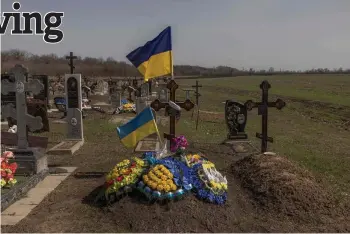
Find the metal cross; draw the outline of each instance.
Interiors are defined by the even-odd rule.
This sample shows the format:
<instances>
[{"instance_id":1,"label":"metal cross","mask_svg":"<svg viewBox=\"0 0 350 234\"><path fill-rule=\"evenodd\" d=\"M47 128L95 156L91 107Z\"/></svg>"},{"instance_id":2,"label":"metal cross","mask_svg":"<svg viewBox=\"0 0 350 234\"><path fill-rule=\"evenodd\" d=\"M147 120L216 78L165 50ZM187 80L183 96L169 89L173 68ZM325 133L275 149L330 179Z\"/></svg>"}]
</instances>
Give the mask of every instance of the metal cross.
<instances>
[{"instance_id":1,"label":"metal cross","mask_svg":"<svg viewBox=\"0 0 350 234\"><path fill-rule=\"evenodd\" d=\"M268 137L268 108L271 107L275 107L279 110L280 110L287 105L286 104L282 99L278 99L274 102L269 102L268 99L268 91L271 87L271 86L267 80L264 80L260 85L260 89L262 89L262 101L260 102L254 102L251 100L249 100L244 104L249 112L252 109L257 107L258 109L258 115L262 115L262 133L256 133L256 137L260 139L261 139L261 153L263 153L267 151L267 142L273 142L273 138L272 137Z\"/></svg>"},{"instance_id":2,"label":"metal cross","mask_svg":"<svg viewBox=\"0 0 350 234\"><path fill-rule=\"evenodd\" d=\"M36 95L40 93L44 88L44 86L39 80L35 79L28 82L25 81L26 77L27 69L22 66L17 64L16 66L9 71L15 76L15 83L10 82L7 80L3 80L1 83L1 93L6 95L10 92L16 92L16 108L11 104L5 106L1 106L2 116L5 118L11 117L17 119L17 133L18 143L17 145L19 149L25 149L28 147L27 130L27 125L31 131L39 130L43 127L42 120L40 116L34 117L28 114L27 115L26 96L25 92L32 92Z\"/></svg>"},{"instance_id":3,"label":"metal cross","mask_svg":"<svg viewBox=\"0 0 350 234\"><path fill-rule=\"evenodd\" d=\"M202 86L201 84L200 86L198 80L196 80L196 84L197 85L191 86L197 90L195 91L196 103L197 107L199 104L199 97L201 96L199 92L199 88L203 87Z\"/></svg>"},{"instance_id":4,"label":"metal cross","mask_svg":"<svg viewBox=\"0 0 350 234\"><path fill-rule=\"evenodd\" d=\"M72 51L71 53L70 51L70 55L65 57L67 58L65 59L69 59L69 63L68 64L70 67L70 74L73 74L74 72L75 67L73 61L75 59L77 59L77 56L74 56Z\"/></svg>"},{"instance_id":5,"label":"metal cross","mask_svg":"<svg viewBox=\"0 0 350 234\"><path fill-rule=\"evenodd\" d=\"M176 94L176 90L177 90L179 86L178 85L174 80L170 80L170 81L167 85L167 89L170 90L170 101L174 102L175 103L179 106L187 111L190 111L194 106L193 102L191 100L187 99L183 102L176 102L175 98ZM174 115L170 115L170 125L169 134L165 133L164 132L164 137L172 143L172 139L175 138L175 130L176 116ZM158 111L163 108L169 108L169 103L167 102L162 102L158 99L157 99L152 102L150 106L156 111Z\"/></svg>"}]
</instances>

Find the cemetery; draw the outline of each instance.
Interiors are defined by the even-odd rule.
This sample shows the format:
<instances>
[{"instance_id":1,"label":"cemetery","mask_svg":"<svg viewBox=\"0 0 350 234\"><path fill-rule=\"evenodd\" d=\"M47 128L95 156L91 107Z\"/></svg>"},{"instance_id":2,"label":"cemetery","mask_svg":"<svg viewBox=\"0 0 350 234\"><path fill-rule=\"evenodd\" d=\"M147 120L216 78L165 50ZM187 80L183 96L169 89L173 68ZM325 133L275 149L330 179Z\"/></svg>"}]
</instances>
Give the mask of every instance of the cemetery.
<instances>
[{"instance_id":1,"label":"cemetery","mask_svg":"<svg viewBox=\"0 0 350 234\"><path fill-rule=\"evenodd\" d=\"M147 81L135 78L89 80L84 74L76 73L74 61L77 57L71 52L69 56L69 73L59 77L63 84L61 90L50 93L48 76L44 75L30 75L30 69L18 64L13 67L8 74L3 74L1 84L1 115L4 122L1 127L1 179L2 229L8 232L264 232L298 232L350 231L349 208L346 178L336 177L337 173L333 174L334 188L328 180L320 178L320 173L333 173L323 165L330 164L334 169L339 161L325 157L325 152L337 152L322 148L328 142L327 147L335 147L346 156L350 149L346 142L348 132L339 121L316 123L313 119L321 119L328 114L323 105L317 113L314 106L324 104L290 96L277 90L283 89L274 78L244 81L235 78L225 79L151 79ZM337 166L343 176L349 167L343 158L343 167ZM339 115L347 115L346 110L339 107ZM317 147L313 148L306 142L313 142ZM303 164L297 163L296 158L302 159ZM311 136L309 132L315 132L318 137ZM303 119L296 123L301 114ZM311 162L310 157L319 159Z\"/></svg>"},{"instance_id":2,"label":"cemetery","mask_svg":"<svg viewBox=\"0 0 350 234\"><path fill-rule=\"evenodd\" d=\"M218 99L213 96L205 97L210 87L210 81L172 80L151 87L149 82L131 85L125 84L124 92L119 81L108 81L108 95L106 85L99 85L105 89L96 88L94 94L89 94L90 109L85 109L86 115L83 119L83 95L81 74L65 74L64 94L58 94L68 101L61 105L65 109L46 112L49 120L49 131L34 132L43 126L42 117L28 115L26 92L30 92L37 96L44 86L40 79L25 80L28 70L17 64L12 71L16 82L2 81L2 95L7 95L12 91L15 96L12 103L2 106L2 117L15 119L17 128L15 133L6 132L10 125L2 125L2 151L6 151L2 156L2 219L9 224L4 226L5 230L50 231L129 231L203 231L286 230L334 230L342 225L343 230L347 230L346 221L339 221L346 213L346 206L336 205L336 199L329 188L311 173L288 159L271 151L283 137L272 129L271 124L289 105L289 99L269 93L273 88L273 82L265 80L255 84L256 93L249 98L238 94L239 99ZM148 108L151 109L160 134L153 134L143 139L132 149L125 148L117 137L116 128L124 125ZM58 187L52 189L35 207L36 212L32 212L16 221L11 221L14 208L38 187L47 184L50 177L60 178L56 183ZM133 102L135 111L114 113L117 108ZM34 223L46 216L47 211L52 213L45 218L46 227ZM91 226L91 220L105 220L113 216L111 220ZM321 226L313 225L322 217L328 217ZM256 125L257 134L248 131L250 125ZM59 229L56 223L58 216L64 226ZM298 223L299 227L288 226L286 222ZM98 106L105 111L95 111ZM247 216L259 221L252 222ZM271 223L278 223L275 227L271 227ZM311 212L314 221L310 222Z\"/></svg>"}]
</instances>

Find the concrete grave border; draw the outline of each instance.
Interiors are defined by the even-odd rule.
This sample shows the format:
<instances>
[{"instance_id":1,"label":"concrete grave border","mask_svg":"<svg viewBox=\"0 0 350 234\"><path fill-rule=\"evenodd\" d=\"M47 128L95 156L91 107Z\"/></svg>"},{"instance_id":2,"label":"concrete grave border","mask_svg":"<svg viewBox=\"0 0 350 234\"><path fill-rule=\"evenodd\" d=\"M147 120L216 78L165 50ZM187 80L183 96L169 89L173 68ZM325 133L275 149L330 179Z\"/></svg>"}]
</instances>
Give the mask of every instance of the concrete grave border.
<instances>
[{"instance_id":1,"label":"concrete grave border","mask_svg":"<svg viewBox=\"0 0 350 234\"><path fill-rule=\"evenodd\" d=\"M32 175L29 179L11 188L11 191L10 191L5 194L1 196L1 211L5 210L12 204L23 197L28 191L34 187L41 181L49 174L49 169L47 169L37 174Z\"/></svg>"},{"instance_id":2,"label":"concrete grave border","mask_svg":"<svg viewBox=\"0 0 350 234\"><path fill-rule=\"evenodd\" d=\"M27 196L13 203L12 205L8 206L6 210L2 211L1 218L1 225L15 225L23 219L49 194L58 186L60 185L63 180L64 180L75 171L78 167L56 167L56 169L63 169L65 173L57 173L49 174L47 169L47 175L44 180L41 181L26 191Z\"/></svg>"},{"instance_id":3,"label":"concrete grave border","mask_svg":"<svg viewBox=\"0 0 350 234\"><path fill-rule=\"evenodd\" d=\"M81 148L84 144L84 139L82 140L74 140L66 139L53 147L46 152L47 154L52 155L72 155ZM68 142L75 142L71 147L65 148L59 148L63 145Z\"/></svg>"}]
</instances>

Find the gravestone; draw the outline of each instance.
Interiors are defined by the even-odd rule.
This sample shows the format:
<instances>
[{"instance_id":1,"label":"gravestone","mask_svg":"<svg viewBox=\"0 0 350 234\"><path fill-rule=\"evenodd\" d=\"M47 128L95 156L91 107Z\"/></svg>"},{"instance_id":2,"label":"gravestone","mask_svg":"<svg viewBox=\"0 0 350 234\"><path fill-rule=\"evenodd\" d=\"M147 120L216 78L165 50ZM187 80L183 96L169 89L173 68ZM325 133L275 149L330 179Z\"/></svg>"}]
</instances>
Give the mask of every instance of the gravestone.
<instances>
[{"instance_id":1,"label":"gravestone","mask_svg":"<svg viewBox=\"0 0 350 234\"><path fill-rule=\"evenodd\" d=\"M72 155L84 144L83 129L82 103L81 74L66 74L65 79L66 107L67 134L66 139L57 145L50 149L47 153L57 155L64 154L68 154Z\"/></svg>"},{"instance_id":2,"label":"gravestone","mask_svg":"<svg viewBox=\"0 0 350 234\"><path fill-rule=\"evenodd\" d=\"M148 100L149 102L149 83L143 83L140 87L139 89L140 95L136 97L136 111L138 115L142 110L143 110L149 105Z\"/></svg>"},{"instance_id":3,"label":"gravestone","mask_svg":"<svg viewBox=\"0 0 350 234\"><path fill-rule=\"evenodd\" d=\"M82 109L82 105L81 82L81 74L67 74L65 77L65 86L67 105L67 128L68 126L67 133L67 139L83 141L84 140L83 136L83 132Z\"/></svg>"},{"instance_id":4,"label":"gravestone","mask_svg":"<svg viewBox=\"0 0 350 234\"><path fill-rule=\"evenodd\" d=\"M122 97L122 90L118 89L116 89L115 88L114 93L110 94L111 105L114 107L119 107L123 104L121 103Z\"/></svg>"},{"instance_id":5,"label":"gravestone","mask_svg":"<svg viewBox=\"0 0 350 234\"><path fill-rule=\"evenodd\" d=\"M117 80L109 80L108 83L110 99L110 104L114 107L120 107L121 105L121 99L122 91L120 87L119 86L119 81Z\"/></svg>"},{"instance_id":6,"label":"gravestone","mask_svg":"<svg viewBox=\"0 0 350 234\"><path fill-rule=\"evenodd\" d=\"M109 87L108 82L104 81L103 81L102 93L103 95L107 95L109 91Z\"/></svg>"},{"instance_id":7,"label":"gravestone","mask_svg":"<svg viewBox=\"0 0 350 234\"><path fill-rule=\"evenodd\" d=\"M47 159L46 155L41 153L37 148L30 148L28 142L28 135L27 126L32 132L43 127L41 116L33 117L27 113L26 98L26 92L32 92L37 95L44 89L44 85L37 79L26 82L26 74L28 74L27 69L22 66L17 64L10 72L15 77L15 82L10 82L7 80L2 80L1 90L2 94L6 95L10 92L15 92L16 96L16 109L12 103L1 106L2 114L5 117L11 117L17 120L17 147L8 149L13 152L15 156L15 160L18 165L17 174L36 174L48 169L47 168Z\"/></svg>"},{"instance_id":8,"label":"gravestone","mask_svg":"<svg viewBox=\"0 0 350 234\"><path fill-rule=\"evenodd\" d=\"M49 105L49 80L47 75L33 75L32 77L33 79L37 79L44 85L44 89L37 95L34 95L34 99L36 99L44 101L46 104L46 109Z\"/></svg>"},{"instance_id":9,"label":"gravestone","mask_svg":"<svg viewBox=\"0 0 350 234\"><path fill-rule=\"evenodd\" d=\"M245 128L247 120L247 109L244 104L231 100L227 100L225 106L225 120L229 131L227 137L228 140L241 139L246 139L248 138L246 133L245 132Z\"/></svg>"}]
</instances>

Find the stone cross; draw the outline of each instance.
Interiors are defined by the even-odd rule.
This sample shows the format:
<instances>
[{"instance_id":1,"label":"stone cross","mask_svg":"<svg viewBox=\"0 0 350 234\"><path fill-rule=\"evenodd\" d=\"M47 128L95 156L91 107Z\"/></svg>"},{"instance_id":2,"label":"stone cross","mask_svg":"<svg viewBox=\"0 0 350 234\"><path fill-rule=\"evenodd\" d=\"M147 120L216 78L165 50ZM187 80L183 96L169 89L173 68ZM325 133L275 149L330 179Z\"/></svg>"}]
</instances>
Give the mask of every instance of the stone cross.
<instances>
[{"instance_id":1,"label":"stone cross","mask_svg":"<svg viewBox=\"0 0 350 234\"><path fill-rule=\"evenodd\" d=\"M264 80L260 85L260 89L262 89L262 101L260 102L254 102L251 100L249 100L244 104L249 112L252 109L257 107L258 109L258 115L262 115L262 133L256 133L256 137L260 139L261 139L261 153L263 153L267 151L267 142L273 142L273 138L272 137L268 137L268 108L271 107L275 107L279 110L280 110L287 105L286 104L282 99L278 99L274 102L269 102L268 99L268 91L271 87L271 86L267 80Z\"/></svg>"},{"instance_id":2,"label":"stone cross","mask_svg":"<svg viewBox=\"0 0 350 234\"><path fill-rule=\"evenodd\" d=\"M203 86L199 85L199 84L198 80L196 80L196 84L197 85L191 86L197 90L195 91L196 103L197 107L199 104L199 97L201 96L199 92L199 88Z\"/></svg>"},{"instance_id":3,"label":"stone cross","mask_svg":"<svg viewBox=\"0 0 350 234\"><path fill-rule=\"evenodd\" d=\"M73 74L74 72L75 67L73 62L75 58L76 60L77 58L77 56L74 56L72 51L71 53L70 51L70 55L65 57L67 58L66 59L70 60L69 61L68 65L70 66L70 74Z\"/></svg>"},{"instance_id":4,"label":"stone cross","mask_svg":"<svg viewBox=\"0 0 350 234\"><path fill-rule=\"evenodd\" d=\"M191 100L187 99L183 102L176 102L176 91L179 86L173 79L168 82L167 87L170 91L170 101L174 102L176 104L187 111L190 111L194 106L193 102ZM175 138L175 132L176 116L174 115L170 115L170 125L169 134L164 133L164 138L166 138L172 145L172 139ZM151 103L151 107L156 111L158 111L163 108L168 109L169 107L169 103L167 102L161 102L158 98Z\"/></svg>"},{"instance_id":5,"label":"stone cross","mask_svg":"<svg viewBox=\"0 0 350 234\"><path fill-rule=\"evenodd\" d=\"M27 115L26 96L26 92L31 92L36 95L40 93L44 89L44 85L37 79L26 82L27 69L21 65L17 64L16 66L9 71L15 76L15 83L12 83L7 80L3 80L1 83L1 92L6 95L10 92L16 92L16 109L11 104L1 107L2 111L2 116L5 118L11 117L17 119L17 135L18 141L17 145L18 149L26 149L28 146L27 129L27 125L31 131L39 130L43 127L42 120L40 116L34 117L28 114Z\"/></svg>"}]
</instances>

